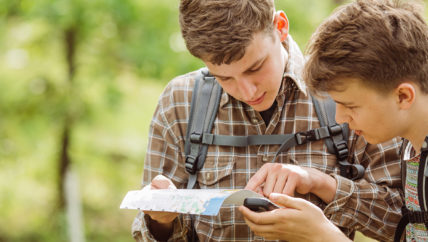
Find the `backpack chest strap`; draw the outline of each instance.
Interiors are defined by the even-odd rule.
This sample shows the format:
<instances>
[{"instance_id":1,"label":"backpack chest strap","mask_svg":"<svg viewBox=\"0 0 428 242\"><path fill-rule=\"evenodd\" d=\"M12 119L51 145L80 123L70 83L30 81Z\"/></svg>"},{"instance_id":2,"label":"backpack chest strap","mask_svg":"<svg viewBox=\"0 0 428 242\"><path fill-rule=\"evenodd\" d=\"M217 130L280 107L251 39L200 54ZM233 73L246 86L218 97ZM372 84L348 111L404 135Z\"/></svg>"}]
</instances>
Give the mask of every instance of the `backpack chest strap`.
<instances>
[{"instance_id":1,"label":"backpack chest strap","mask_svg":"<svg viewBox=\"0 0 428 242\"><path fill-rule=\"evenodd\" d=\"M199 143L209 145L226 146L243 147L255 145L276 145L282 144L287 141L294 138L293 146L303 144L309 141L315 141L330 137L333 135L330 129L335 129L328 127L322 127L316 129L310 130L306 132L299 132L294 134L276 135L260 135L238 136L220 135L216 135L209 133L205 133L202 135L196 134L192 134L190 138L191 142Z\"/></svg>"}]
</instances>

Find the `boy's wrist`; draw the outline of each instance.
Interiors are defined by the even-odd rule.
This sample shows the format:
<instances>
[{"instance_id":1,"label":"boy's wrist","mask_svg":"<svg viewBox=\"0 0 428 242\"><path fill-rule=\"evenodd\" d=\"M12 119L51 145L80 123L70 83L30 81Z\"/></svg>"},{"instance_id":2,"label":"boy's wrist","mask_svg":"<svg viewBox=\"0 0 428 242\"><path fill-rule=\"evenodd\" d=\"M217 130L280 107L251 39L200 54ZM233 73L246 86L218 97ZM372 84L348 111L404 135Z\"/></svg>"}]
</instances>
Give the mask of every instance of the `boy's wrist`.
<instances>
[{"instance_id":1,"label":"boy's wrist","mask_svg":"<svg viewBox=\"0 0 428 242\"><path fill-rule=\"evenodd\" d=\"M319 172L318 175L314 176L314 183L315 185L311 191L311 193L315 194L316 195L320 198L326 203L328 204L328 203L332 202L335 196L337 188L337 184L336 179L331 176L321 172Z\"/></svg>"},{"instance_id":2,"label":"boy's wrist","mask_svg":"<svg viewBox=\"0 0 428 242\"><path fill-rule=\"evenodd\" d=\"M341 230L330 221L326 221L325 226L323 226L322 231L319 232L320 236L321 234L319 242L320 241L338 242L351 241Z\"/></svg>"}]
</instances>

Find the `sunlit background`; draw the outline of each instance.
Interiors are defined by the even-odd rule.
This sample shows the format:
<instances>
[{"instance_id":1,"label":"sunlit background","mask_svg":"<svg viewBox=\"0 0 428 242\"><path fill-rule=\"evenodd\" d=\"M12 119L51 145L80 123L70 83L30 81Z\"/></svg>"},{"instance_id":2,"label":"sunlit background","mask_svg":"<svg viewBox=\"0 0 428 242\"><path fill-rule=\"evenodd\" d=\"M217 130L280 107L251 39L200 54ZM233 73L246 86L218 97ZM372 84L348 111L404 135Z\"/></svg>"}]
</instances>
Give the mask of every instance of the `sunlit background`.
<instances>
[{"instance_id":1,"label":"sunlit background","mask_svg":"<svg viewBox=\"0 0 428 242\"><path fill-rule=\"evenodd\" d=\"M136 210L119 210L120 203L127 191L140 188L149 124L159 95L168 81L175 76L201 67L202 63L187 53L178 26L178 0L0 0L0 242L19 241L83 241L132 241L130 229ZM324 0L276 0L277 8L285 11L290 20L290 32L303 50L316 26L342 1ZM359 234L357 240L370 241Z\"/></svg>"}]
</instances>

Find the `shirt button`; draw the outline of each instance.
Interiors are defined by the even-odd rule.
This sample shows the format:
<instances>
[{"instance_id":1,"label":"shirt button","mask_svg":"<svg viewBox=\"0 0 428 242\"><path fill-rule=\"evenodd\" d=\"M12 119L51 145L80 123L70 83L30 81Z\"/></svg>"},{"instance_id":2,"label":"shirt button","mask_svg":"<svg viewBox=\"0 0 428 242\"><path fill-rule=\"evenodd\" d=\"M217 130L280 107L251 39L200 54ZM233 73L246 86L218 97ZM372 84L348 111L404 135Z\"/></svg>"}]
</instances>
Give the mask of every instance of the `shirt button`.
<instances>
[{"instance_id":1,"label":"shirt button","mask_svg":"<svg viewBox=\"0 0 428 242\"><path fill-rule=\"evenodd\" d=\"M264 161L262 162L268 162L269 160L267 155L263 156L262 160Z\"/></svg>"},{"instance_id":2,"label":"shirt button","mask_svg":"<svg viewBox=\"0 0 428 242\"><path fill-rule=\"evenodd\" d=\"M206 176L207 180L210 180L211 178L211 173L207 173Z\"/></svg>"},{"instance_id":3,"label":"shirt button","mask_svg":"<svg viewBox=\"0 0 428 242\"><path fill-rule=\"evenodd\" d=\"M252 116L251 121L253 124L258 124L259 120L257 119L259 118L253 117Z\"/></svg>"}]
</instances>

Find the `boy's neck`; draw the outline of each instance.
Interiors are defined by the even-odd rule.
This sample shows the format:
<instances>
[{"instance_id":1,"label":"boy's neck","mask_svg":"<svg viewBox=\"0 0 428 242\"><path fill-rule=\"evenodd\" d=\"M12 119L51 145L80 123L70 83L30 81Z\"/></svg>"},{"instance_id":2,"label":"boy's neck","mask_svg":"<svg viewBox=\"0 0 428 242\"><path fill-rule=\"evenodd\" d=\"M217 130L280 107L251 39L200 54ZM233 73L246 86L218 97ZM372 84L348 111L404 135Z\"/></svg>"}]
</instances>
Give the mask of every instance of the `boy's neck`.
<instances>
[{"instance_id":1,"label":"boy's neck","mask_svg":"<svg viewBox=\"0 0 428 242\"><path fill-rule=\"evenodd\" d=\"M415 106L415 110L412 110L411 117L409 117L409 121L408 128L406 133L403 137L409 140L416 151L418 152L420 151L425 138L428 134L428 96L423 95L423 100L419 100L419 104Z\"/></svg>"},{"instance_id":2,"label":"boy's neck","mask_svg":"<svg viewBox=\"0 0 428 242\"><path fill-rule=\"evenodd\" d=\"M426 136L428 136L428 131L423 132L425 133L420 132L420 133L412 137L409 137L408 139L411 143L414 149L419 153L420 150L421 152L421 148ZM427 124L428 126L428 123Z\"/></svg>"}]
</instances>

